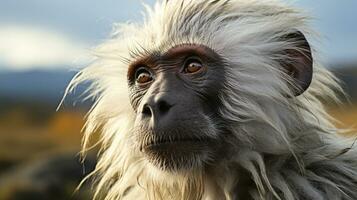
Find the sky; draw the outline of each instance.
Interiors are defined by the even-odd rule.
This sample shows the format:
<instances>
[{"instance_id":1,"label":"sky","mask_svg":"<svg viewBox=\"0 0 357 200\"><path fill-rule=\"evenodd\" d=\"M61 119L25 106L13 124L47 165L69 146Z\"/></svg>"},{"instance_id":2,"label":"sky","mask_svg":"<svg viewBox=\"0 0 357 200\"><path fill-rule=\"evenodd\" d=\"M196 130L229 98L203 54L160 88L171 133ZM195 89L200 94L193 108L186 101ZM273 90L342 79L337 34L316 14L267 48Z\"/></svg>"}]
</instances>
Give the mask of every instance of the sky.
<instances>
[{"instance_id":1,"label":"sky","mask_svg":"<svg viewBox=\"0 0 357 200\"><path fill-rule=\"evenodd\" d=\"M89 49L104 41L110 34L113 23L132 21L140 21L142 17L142 2L153 4L154 0L103 0L99 1L89 0L53 0L49 1L39 0L0 0L0 71L18 71L38 69L52 69L65 68L69 69L84 66L91 58ZM293 4L309 12L314 18L312 25L321 34L323 40L315 45L322 50L322 59L330 63L344 62L357 60L357 0L294 0Z\"/></svg>"}]
</instances>

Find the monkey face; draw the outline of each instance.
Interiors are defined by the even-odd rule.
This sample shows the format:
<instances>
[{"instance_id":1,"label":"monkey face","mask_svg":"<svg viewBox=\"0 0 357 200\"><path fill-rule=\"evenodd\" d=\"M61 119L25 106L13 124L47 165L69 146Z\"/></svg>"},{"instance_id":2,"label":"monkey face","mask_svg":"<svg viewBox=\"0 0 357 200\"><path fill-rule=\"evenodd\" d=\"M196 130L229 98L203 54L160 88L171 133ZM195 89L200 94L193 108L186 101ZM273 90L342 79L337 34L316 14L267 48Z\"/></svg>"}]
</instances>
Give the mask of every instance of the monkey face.
<instances>
[{"instance_id":1,"label":"monkey face","mask_svg":"<svg viewBox=\"0 0 357 200\"><path fill-rule=\"evenodd\" d=\"M163 53L156 53L140 59L130 65L128 73L129 87L131 104L136 114L135 125L133 133L135 143L137 147L143 154L146 159L159 168L167 170L186 170L203 167L208 162L215 159L215 154L221 145L218 139L220 136L220 132L217 128L219 123L219 117L216 113L219 108L219 91L223 87L224 77L224 63L220 56L211 49L205 46L192 44L185 44L176 46Z\"/></svg>"}]
</instances>

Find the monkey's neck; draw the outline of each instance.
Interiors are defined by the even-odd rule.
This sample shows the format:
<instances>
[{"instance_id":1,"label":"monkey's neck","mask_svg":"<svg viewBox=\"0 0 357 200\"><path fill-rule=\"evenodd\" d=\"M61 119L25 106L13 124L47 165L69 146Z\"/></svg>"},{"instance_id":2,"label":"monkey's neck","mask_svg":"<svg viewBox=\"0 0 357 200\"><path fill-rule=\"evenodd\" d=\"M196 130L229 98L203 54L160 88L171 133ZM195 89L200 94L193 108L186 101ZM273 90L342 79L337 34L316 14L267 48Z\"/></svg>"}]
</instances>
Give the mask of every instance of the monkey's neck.
<instances>
[{"instance_id":1,"label":"monkey's neck","mask_svg":"<svg viewBox=\"0 0 357 200\"><path fill-rule=\"evenodd\" d=\"M210 190L211 186L206 187L208 194L205 196L212 196L216 199L248 200L257 199L324 199L330 200L335 199L345 200L350 199L357 199L357 192L355 189L357 186L357 149L350 145L350 146L338 142L338 138L333 138L335 143L316 141L316 145L305 145L306 149L297 152L295 156L291 153L286 153L286 155L275 155L260 153L250 149L240 152L241 154L232 159L231 164L224 163L209 171L209 177L219 190Z\"/></svg>"}]
</instances>

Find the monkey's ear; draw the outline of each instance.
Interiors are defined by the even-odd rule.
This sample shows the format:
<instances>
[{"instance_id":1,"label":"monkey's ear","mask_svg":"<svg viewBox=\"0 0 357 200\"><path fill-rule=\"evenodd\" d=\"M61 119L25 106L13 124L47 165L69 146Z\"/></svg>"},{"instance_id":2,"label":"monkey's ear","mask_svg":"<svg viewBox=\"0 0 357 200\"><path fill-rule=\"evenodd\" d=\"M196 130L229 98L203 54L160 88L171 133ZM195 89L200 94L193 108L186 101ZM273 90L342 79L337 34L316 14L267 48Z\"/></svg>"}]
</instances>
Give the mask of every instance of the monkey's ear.
<instances>
[{"instance_id":1,"label":"monkey's ear","mask_svg":"<svg viewBox=\"0 0 357 200\"><path fill-rule=\"evenodd\" d=\"M293 81L290 85L293 92L295 96L299 96L305 91L307 90L310 85L312 80L313 70L313 60L312 55L311 48L307 40L303 34L299 31L286 35L283 39L286 41L292 42L294 44L294 48L289 49L285 50L284 54L289 58L285 60L283 64L286 72L291 77Z\"/></svg>"}]
</instances>

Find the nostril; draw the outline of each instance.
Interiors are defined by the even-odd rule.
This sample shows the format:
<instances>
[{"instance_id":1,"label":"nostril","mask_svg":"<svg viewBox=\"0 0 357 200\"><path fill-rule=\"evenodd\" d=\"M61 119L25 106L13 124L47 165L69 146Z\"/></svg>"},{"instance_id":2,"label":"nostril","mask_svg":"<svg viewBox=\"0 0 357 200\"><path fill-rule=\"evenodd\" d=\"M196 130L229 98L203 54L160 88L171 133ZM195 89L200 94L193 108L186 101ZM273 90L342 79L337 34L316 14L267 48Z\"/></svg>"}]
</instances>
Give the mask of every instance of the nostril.
<instances>
[{"instance_id":1,"label":"nostril","mask_svg":"<svg viewBox=\"0 0 357 200\"><path fill-rule=\"evenodd\" d=\"M145 104L143 107L142 114L147 116L150 117L152 116L152 112L148 104Z\"/></svg>"},{"instance_id":2,"label":"nostril","mask_svg":"<svg viewBox=\"0 0 357 200\"><path fill-rule=\"evenodd\" d=\"M159 101L158 104L158 108L160 112L161 113L163 114L168 112L172 106L172 105L169 104L165 101Z\"/></svg>"}]
</instances>

